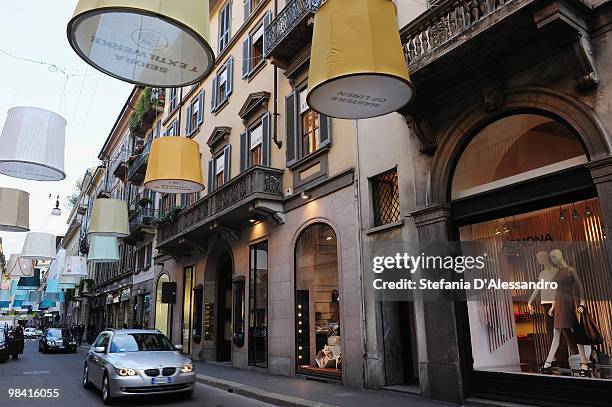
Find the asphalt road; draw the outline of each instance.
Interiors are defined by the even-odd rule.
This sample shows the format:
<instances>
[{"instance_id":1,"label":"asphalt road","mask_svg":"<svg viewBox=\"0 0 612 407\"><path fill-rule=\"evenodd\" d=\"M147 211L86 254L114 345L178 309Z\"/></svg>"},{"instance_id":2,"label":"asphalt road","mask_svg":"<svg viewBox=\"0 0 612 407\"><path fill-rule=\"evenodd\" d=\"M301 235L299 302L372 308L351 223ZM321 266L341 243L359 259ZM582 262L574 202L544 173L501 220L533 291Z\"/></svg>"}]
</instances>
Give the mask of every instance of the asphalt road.
<instances>
[{"instance_id":1,"label":"asphalt road","mask_svg":"<svg viewBox=\"0 0 612 407\"><path fill-rule=\"evenodd\" d=\"M81 384L82 371L86 352L80 348L76 354L43 354L38 352L38 340L27 340L24 352L17 361L10 359L5 363L0 365L0 406L21 406L34 407L38 406L51 407L59 406L63 407L72 406L82 407L89 406L103 406L100 391L92 389L88 390L83 388ZM270 405L198 383L193 397L189 399L175 395L167 396L148 396L144 398L119 400L115 405L120 406L163 406L234 407L262 407ZM9 389L21 389L23 394L25 389L29 389L33 392L37 389L50 389L49 395L53 395L53 390L57 389L58 397L40 398L19 397L21 398L10 397Z\"/></svg>"}]
</instances>

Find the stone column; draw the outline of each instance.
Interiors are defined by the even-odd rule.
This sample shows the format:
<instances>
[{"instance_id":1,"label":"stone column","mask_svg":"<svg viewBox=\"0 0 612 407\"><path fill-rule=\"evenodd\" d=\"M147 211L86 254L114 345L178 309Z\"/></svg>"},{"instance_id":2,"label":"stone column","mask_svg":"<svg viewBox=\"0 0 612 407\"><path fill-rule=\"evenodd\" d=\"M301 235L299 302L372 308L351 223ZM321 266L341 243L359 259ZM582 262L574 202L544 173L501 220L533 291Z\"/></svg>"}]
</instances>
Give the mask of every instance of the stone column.
<instances>
[{"instance_id":1,"label":"stone column","mask_svg":"<svg viewBox=\"0 0 612 407\"><path fill-rule=\"evenodd\" d=\"M601 219L604 226L606 235L608 236L612 235L612 157L608 157L597 161L591 162L584 166L590 171L590 172L597 191L601 208L602 219Z\"/></svg>"},{"instance_id":2,"label":"stone column","mask_svg":"<svg viewBox=\"0 0 612 407\"><path fill-rule=\"evenodd\" d=\"M419 364L419 379L422 394L429 398L462 404L464 398L464 387L462 374L457 330L455 302L442 297L437 301L429 297L425 300L415 298L415 310ZM427 253L425 247L427 242L446 242L449 238L450 205L439 205L433 207L422 209L412 213L417 229L421 248Z\"/></svg>"}]
</instances>

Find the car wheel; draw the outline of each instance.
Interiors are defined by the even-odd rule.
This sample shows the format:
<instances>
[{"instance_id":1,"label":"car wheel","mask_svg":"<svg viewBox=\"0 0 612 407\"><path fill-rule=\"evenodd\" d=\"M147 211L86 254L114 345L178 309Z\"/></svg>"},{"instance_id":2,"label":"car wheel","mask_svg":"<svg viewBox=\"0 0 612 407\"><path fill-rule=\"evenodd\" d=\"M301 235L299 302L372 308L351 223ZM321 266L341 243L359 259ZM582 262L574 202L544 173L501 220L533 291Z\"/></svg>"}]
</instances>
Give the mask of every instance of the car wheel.
<instances>
[{"instance_id":1,"label":"car wheel","mask_svg":"<svg viewBox=\"0 0 612 407\"><path fill-rule=\"evenodd\" d=\"M86 389L90 388L91 386L88 376L88 367L86 362L85 364L83 374L82 386Z\"/></svg>"},{"instance_id":2,"label":"car wheel","mask_svg":"<svg viewBox=\"0 0 612 407\"><path fill-rule=\"evenodd\" d=\"M110 394L110 386L108 376L109 375L105 374L103 379L102 390L102 399L104 404L107 405L111 405L113 401L113 400Z\"/></svg>"},{"instance_id":3,"label":"car wheel","mask_svg":"<svg viewBox=\"0 0 612 407\"><path fill-rule=\"evenodd\" d=\"M39 343L38 351L42 353L42 345L43 344Z\"/></svg>"},{"instance_id":4,"label":"car wheel","mask_svg":"<svg viewBox=\"0 0 612 407\"><path fill-rule=\"evenodd\" d=\"M19 357L19 355L17 354L13 354L12 357L13 360L17 360Z\"/></svg>"}]
</instances>

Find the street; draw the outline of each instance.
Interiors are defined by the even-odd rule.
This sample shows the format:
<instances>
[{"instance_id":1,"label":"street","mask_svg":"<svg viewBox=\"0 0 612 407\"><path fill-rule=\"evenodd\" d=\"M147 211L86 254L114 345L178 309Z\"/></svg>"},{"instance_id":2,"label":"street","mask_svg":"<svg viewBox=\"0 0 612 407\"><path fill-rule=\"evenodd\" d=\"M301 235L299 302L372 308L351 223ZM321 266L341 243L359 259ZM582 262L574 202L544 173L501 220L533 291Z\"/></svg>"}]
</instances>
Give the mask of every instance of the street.
<instances>
[{"instance_id":1,"label":"street","mask_svg":"<svg viewBox=\"0 0 612 407\"><path fill-rule=\"evenodd\" d=\"M82 372L86 351L80 348L76 354L43 354L38 352L38 339L27 339L24 354L17 360L10 359L5 363L0 365L0 405L21 406L94 406L103 405L99 390L91 389L84 389L81 384ZM135 399L117 401L116 406L165 406L169 405L192 406L230 407L235 406L244 407L268 406L270 405L198 383L193 398L186 399L176 395L166 396L152 396ZM23 397L38 389L51 396L56 388L58 397L43 397L33 398ZM10 389L21 390L22 398L10 397Z\"/></svg>"}]
</instances>

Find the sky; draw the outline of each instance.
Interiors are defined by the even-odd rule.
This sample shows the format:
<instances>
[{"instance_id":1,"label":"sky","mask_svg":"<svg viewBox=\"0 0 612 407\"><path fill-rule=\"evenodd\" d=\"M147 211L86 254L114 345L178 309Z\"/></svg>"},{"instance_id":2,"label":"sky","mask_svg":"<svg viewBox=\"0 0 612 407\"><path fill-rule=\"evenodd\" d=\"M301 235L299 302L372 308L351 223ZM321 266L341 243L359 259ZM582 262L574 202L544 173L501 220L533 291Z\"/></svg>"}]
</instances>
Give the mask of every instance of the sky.
<instances>
[{"instance_id":1,"label":"sky","mask_svg":"<svg viewBox=\"0 0 612 407\"><path fill-rule=\"evenodd\" d=\"M99 164L97 156L133 86L97 72L78 57L67 42L66 26L73 13L77 0L25 0L13 1L3 0L0 17L0 126L4 125L7 110L15 106L33 106L53 111L63 116L67 121L65 164L66 179L58 182L42 182L22 180L0 175L0 187L21 189L30 193L30 230L63 235L68 228L66 223L69 212L64 204L66 197L72 193L75 182L81 178L86 169ZM19 253L26 233L0 232L6 257L13 253ZM62 216L58 217L49 215L59 194ZM7 56L5 52L17 57L45 62L57 66L59 70L49 66L20 60ZM74 75L67 78L61 71Z\"/></svg>"}]
</instances>

